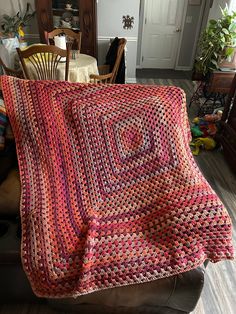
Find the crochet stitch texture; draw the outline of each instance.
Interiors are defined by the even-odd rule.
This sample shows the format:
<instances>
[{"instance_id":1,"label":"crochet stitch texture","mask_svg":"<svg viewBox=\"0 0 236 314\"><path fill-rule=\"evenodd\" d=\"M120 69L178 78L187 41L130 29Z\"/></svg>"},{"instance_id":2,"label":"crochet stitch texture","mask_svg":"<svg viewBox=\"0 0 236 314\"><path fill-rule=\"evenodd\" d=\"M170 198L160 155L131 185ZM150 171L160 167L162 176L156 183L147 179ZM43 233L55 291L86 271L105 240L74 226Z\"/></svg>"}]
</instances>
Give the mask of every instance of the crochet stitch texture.
<instances>
[{"instance_id":1,"label":"crochet stitch texture","mask_svg":"<svg viewBox=\"0 0 236 314\"><path fill-rule=\"evenodd\" d=\"M182 90L176 87L145 86L139 85L106 85L80 84L56 81L30 81L4 76L2 82L4 98L16 142L22 187L21 206L22 232L22 263L34 291L40 297L68 297L86 294L97 290L151 281L190 270L198 266L208 259L213 262L233 258L231 223L229 216L222 203L202 175L193 159L189 146L190 135L186 109L185 96Z\"/></svg>"}]
</instances>

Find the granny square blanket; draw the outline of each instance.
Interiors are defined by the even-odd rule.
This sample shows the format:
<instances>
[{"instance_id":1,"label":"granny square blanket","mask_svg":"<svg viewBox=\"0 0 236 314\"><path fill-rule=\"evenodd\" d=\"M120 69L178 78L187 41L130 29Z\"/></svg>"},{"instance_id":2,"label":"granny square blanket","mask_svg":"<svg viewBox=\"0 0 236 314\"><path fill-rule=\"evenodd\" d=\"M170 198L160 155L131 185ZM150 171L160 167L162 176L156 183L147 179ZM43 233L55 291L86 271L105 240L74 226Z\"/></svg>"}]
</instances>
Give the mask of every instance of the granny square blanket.
<instances>
[{"instance_id":1,"label":"granny square blanket","mask_svg":"<svg viewBox=\"0 0 236 314\"><path fill-rule=\"evenodd\" d=\"M129 84L125 85L100 85L72 83L59 81L30 81L4 76L2 80L3 93L8 115L12 126L16 142L22 187L21 204L22 232L22 263L34 291L38 296L55 298L77 296L108 288L146 282L188 271L195 268L208 259L213 262L233 258L231 222L226 210L217 196L202 175L193 158L189 146L190 137L184 92L176 87L146 86Z\"/></svg>"}]
</instances>

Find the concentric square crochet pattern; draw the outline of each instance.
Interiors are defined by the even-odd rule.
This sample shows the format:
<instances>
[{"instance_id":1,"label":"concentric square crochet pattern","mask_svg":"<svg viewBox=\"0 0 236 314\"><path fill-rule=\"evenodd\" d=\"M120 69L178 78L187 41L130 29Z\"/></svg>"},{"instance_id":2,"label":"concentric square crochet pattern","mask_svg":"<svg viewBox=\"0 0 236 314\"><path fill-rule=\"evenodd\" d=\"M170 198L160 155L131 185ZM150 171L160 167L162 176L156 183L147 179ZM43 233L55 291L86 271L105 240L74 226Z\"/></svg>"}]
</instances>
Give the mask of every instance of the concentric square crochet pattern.
<instances>
[{"instance_id":1,"label":"concentric square crochet pattern","mask_svg":"<svg viewBox=\"0 0 236 314\"><path fill-rule=\"evenodd\" d=\"M38 296L54 298L77 296L108 288L146 282L188 271L198 266L208 259L213 262L233 258L231 223L229 216L222 203L202 175L193 159L189 146L190 135L186 109L185 96L182 90L176 87L132 85L87 85L57 81L28 81L4 76L2 80L4 99L15 137L22 185L21 208L22 232L22 263L34 291Z\"/></svg>"}]
</instances>

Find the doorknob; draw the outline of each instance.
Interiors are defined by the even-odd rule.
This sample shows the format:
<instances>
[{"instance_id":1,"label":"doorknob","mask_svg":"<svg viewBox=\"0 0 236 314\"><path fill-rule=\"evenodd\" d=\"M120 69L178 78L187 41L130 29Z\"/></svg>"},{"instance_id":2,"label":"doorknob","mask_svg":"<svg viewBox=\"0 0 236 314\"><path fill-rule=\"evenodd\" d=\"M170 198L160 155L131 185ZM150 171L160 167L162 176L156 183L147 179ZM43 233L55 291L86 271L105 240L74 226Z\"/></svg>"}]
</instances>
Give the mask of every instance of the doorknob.
<instances>
[{"instance_id":1,"label":"doorknob","mask_svg":"<svg viewBox=\"0 0 236 314\"><path fill-rule=\"evenodd\" d=\"M180 28L176 28L176 32L181 32L181 29Z\"/></svg>"}]
</instances>

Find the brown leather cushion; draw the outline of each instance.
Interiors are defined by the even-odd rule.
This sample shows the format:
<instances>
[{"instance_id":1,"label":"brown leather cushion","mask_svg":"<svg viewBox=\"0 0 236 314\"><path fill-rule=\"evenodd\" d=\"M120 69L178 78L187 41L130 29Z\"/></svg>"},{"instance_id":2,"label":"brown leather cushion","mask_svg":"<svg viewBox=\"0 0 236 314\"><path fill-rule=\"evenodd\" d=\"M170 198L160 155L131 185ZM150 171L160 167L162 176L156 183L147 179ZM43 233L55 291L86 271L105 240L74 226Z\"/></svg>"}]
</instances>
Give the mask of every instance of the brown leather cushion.
<instances>
[{"instance_id":1,"label":"brown leather cushion","mask_svg":"<svg viewBox=\"0 0 236 314\"><path fill-rule=\"evenodd\" d=\"M20 197L20 179L19 172L17 168L15 168L10 170L5 180L1 183L0 188L0 215L18 215L19 213Z\"/></svg>"},{"instance_id":2,"label":"brown leather cushion","mask_svg":"<svg viewBox=\"0 0 236 314\"><path fill-rule=\"evenodd\" d=\"M185 313L192 311L196 305L203 287L204 280L205 266L202 265L193 270L169 277L149 282L119 287L103 290L80 296L76 298L58 299L47 299L50 305L61 310L76 310L82 313L95 313L92 311L83 311L82 305L97 305L97 310L101 308L101 311L96 311L96 313L107 313L105 310L106 307L116 309L126 308L125 313L133 313L130 308L136 308L135 313L153 313L151 310L153 308L158 310L154 313ZM145 306L149 307L149 311L145 312L139 311L137 309ZM123 313L122 311L113 312L108 310L108 313ZM160 307L167 307L162 311L157 309ZM175 308L175 311L170 310Z\"/></svg>"},{"instance_id":3,"label":"brown leather cushion","mask_svg":"<svg viewBox=\"0 0 236 314\"><path fill-rule=\"evenodd\" d=\"M141 306L147 304L150 306L165 305L170 295L174 288L175 282L172 276L168 278L161 279L149 282L113 288L111 289L107 289L80 296L80 297L73 299L64 299L65 304L67 302L70 304L81 304L85 303L90 304L97 304L115 307L118 306L136 307Z\"/></svg>"},{"instance_id":4,"label":"brown leather cushion","mask_svg":"<svg viewBox=\"0 0 236 314\"><path fill-rule=\"evenodd\" d=\"M17 160L15 146L15 142L11 140L6 140L5 145L5 147L3 151L0 151L0 184L2 184L3 180L5 180L11 168L15 167L16 169L17 167Z\"/></svg>"}]
</instances>

